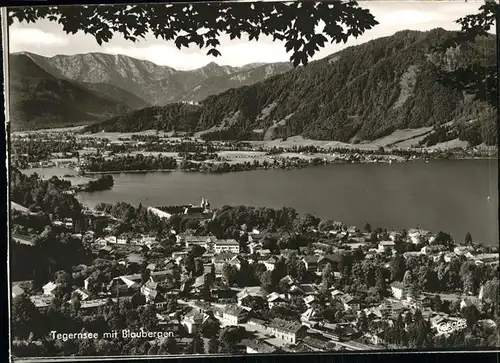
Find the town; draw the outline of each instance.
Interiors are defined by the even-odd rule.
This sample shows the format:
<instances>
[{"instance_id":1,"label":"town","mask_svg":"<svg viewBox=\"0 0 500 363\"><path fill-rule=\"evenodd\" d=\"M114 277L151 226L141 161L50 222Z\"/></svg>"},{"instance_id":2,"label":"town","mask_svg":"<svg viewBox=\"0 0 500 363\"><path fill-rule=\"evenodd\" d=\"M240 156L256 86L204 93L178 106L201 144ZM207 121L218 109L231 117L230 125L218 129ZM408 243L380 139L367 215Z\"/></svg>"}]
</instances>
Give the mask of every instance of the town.
<instances>
[{"instance_id":1,"label":"town","mask_svg":"<svg viewBox=\"0 0 500 363\"><path fill-rule=\"evenodd\" d=\"M456 158L496 157L497 153L496 148L477 147L465 149L442 150L438 149L377 147L372 145L358 145L318 146L299 143L288 147L251 141L228 141L208 140L185 133L112 134L100 133L93 134L71 131L19 134L13 134L12 147L13 152L12 159L13 165L23 169L38 167L48 168L52 167L71 168L82 174L108 173L142 171L175 170L214 173L276 168L289 169L337 163L385 163Z\"/></svg>"},{"instance_id":2,"label":"town","mask_svg":"<svg viewBox=\"0 0 500 363\"><path fill-rule=\"evenodd\" d=\"M200 203L172 206L133 206L127 203L99 204L93 209L82 206L71 193L64 193L68 186L56 177L44 181L37 175L26 176L14 168L11 179L11 277L13 354L21 356L144 354L270 353L421 348L480 347L499 347L498 248L474 241L470 234L456 241L444 232L429 232L420 227L398 231L390 231L366 225L359 228L309 215L300 215L292 208L275 209L240 206L225 206L215 210L205 197ZM61 341L53 338L53 331L63 334L96 333L109 338ZM131 332L152 332L143 338L129 339L108 332L127 329Z\"/></svg>"}]
</instances>

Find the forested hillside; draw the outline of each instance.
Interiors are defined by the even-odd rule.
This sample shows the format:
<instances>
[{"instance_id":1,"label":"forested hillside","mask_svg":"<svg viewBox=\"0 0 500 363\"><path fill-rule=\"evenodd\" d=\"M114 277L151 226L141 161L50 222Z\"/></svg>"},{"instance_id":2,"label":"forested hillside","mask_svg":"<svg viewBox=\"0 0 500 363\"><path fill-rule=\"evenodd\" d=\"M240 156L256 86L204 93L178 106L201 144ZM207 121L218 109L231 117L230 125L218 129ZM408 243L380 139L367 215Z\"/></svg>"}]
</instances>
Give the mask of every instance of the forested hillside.
<instances>
[{"instance_id":1,"label":"forested hillside","mask_svg":"<svg viewBox=\"0 0 500 363\"><path fill-rule=\"evenodd\" d=\"M389 37L381 38L354 47L350 47L323 59L252 85L231 89L221 94L208 97L197 109L171 105L164 108L147 108L122 117L113 118L91 129L113 131L136 131L160 127L166 130L199 131L213 128L222 135L246 135L253 130L261 130L258 136L270 139L299 134L314 139L353 142L376 139L389 134L395 130L433 126L440 130L444 128L466 140L474 138L474 143L496 144L497 133L495 115L490 106L439 81L439 74L472 64L495 64L495 37L479 39L476 43L466 44L443 52L435 50L455 34L441 29L436 29L428 32L401 31Z\"/></svg>"}]
</instances>

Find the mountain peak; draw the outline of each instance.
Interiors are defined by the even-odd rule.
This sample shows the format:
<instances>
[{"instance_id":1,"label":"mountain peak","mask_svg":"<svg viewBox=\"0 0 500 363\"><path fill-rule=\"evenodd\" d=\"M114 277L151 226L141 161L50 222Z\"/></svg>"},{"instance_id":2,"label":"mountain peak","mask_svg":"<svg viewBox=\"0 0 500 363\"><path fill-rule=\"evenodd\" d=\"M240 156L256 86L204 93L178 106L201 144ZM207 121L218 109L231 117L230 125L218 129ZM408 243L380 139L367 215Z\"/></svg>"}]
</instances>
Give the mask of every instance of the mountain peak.
<instances>
[{"instance_id":1,"label":"mountain peak","mask_svg":"<svg viewBox=\"0 0 500 363\"><path fill-rule=\"evenodd\" d=\"M201 68L218 68L222 66L220 66L215 62L213 61L211 62L210 62L203 67Z\"/></svg>"}]
</instances>

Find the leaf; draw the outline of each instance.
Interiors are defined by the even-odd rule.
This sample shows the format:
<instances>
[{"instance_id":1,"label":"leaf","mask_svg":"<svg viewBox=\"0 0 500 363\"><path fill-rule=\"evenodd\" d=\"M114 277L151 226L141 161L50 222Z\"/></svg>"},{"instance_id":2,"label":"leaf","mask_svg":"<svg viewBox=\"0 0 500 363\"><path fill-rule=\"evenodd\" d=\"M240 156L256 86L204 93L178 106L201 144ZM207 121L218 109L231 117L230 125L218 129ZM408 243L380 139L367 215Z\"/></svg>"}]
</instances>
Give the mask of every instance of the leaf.
<instances>
[{"instance_id":1,"label":"leaf","mask_svg":"<svg viewBox=\"0 0 500 363\"><path fill-rule=\"evenodd\" d=\"M211 55L215 57L220 56L221 54L217 49L214 48L210 49L207 53L207 55Z\"/></svg>"},{"instance_id":2,"label":"leaf","mask_svg":"<svg viewBox=\"0 0 500 363\"><path fill-rule=\"evenodd\" d=\"M369 11L360 7L355 1L320 3L309 2L273 3L262 2L256 3L230 3L212 1L207 3L175 4L144 4L107 6L93 5L66 7L53 6L41 8L25 7L9 12L9 24L15 19L21 22L33 22L46 18L61 25L66 33L73 34L80 30L86 30L95 37L98 44L109 41L113 35L105 34L98 35L98 30L105 26L113 33L120 33L130 40L134 39L130 34L143 38L150 31L155 37L174 41L177 48L188 47L192 42L201 47L205 45L200 38L191 39L179 38L178 34L184 31L188 33L195 29L203 28L208 30L203 39L214 39L206 43L213 48L220 45L218 38L222 33L229 35L231 39L241 39L242 34L248 35L250 40L258 40L261 33L267 35L273 35L273 40L287 41L285 47L288 53L292 49L296 52L302 49L304 36L310 42L309 36L315 35L314 45L305 52L310 55L317 46L322 47L328 40L327 36L335 42L346 41L345 36L358 36L378 23ZM463 22L474 28L483 26L485 22L479 22L476 17L466 17ZM497 9L490 5L486 5L480 9L487 14L489 23L494 20L492 9ZM314 34L315 26L322 21L326 25L322 34ZM347 27L349 33L345 34L343 27Z\"/></svg>"},{"instance_id":3,"label":"leaf","mask_svg":"<svg viewBox=\"0 0 500 363\"><path fill-rule=\"evenodd\" d=\"M206 43L206 44L214 47L218 45L220 45L220 44L219 40L218 40L214 38L207 40Z\"/></svg>"}]
</instances>

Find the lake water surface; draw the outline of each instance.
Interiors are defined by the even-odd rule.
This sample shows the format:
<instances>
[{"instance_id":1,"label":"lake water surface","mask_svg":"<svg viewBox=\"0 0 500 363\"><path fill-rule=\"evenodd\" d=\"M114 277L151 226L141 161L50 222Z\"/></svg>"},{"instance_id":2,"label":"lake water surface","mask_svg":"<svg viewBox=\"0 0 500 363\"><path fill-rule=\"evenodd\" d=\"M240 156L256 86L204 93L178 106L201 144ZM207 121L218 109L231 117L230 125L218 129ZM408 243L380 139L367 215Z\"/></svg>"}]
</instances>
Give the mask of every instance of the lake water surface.
<instances>
[{"instance_id":1,"label":"lake water surface","mask_svg":"<svg viewBox=\"0 0 500 363\"><path fill-rule=\"evenodd\" d=\"M213 206L238 205L265 206L275 208L287 206L325 218L336 220L362 227L367 221L372 227L408 229L418 226L434 232L443 231L451 234L458 242L470 231L474 240L493 245L498 244L498 160L444 160L440 161L393 164L338 164L294 170L261 170L220 174L172 172L132 173L114 174L115 185L112 190L90 193L79 193L78 198L82 203L93 206L101 202L113 203L118 201L155 206L194 203L199 203L202 197L208 198ZM69 174L69 169L31 169L45 176Z\"/></svg>"}]
</instances>

